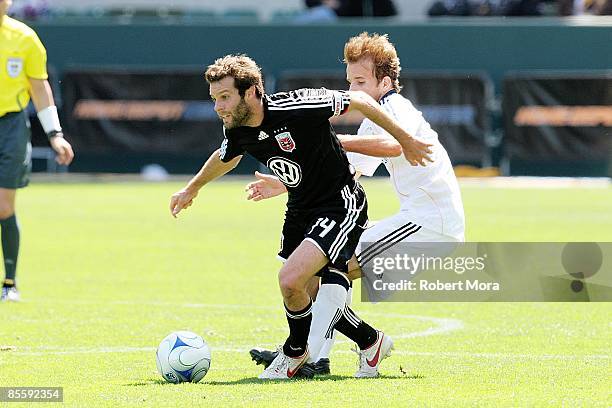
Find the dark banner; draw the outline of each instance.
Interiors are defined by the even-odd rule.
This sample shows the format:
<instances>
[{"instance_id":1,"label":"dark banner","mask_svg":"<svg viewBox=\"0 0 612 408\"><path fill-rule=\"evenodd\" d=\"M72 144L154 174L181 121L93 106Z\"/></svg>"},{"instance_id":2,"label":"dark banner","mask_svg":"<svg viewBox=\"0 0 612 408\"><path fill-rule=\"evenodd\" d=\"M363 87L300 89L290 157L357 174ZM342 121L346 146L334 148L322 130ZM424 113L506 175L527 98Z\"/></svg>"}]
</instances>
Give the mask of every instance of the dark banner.
<instances>
[{"instance_id":1,"label":"dark banner","mask_svg":"<svg viewBox=\"0 0 612 408\"><path fill-rule=\"evenodd\" d=\"M510 159L537 161L549 160L586 161L598 160L603 161L609 160L612 143L612 72L602 74L574 75L529 74L513 75L505 78L503 106L505 135L504 142L504 153Z\"/></svg>"},{"instance_id":2,"label":"dark banner","mask_svg":"<svg viewBox=\"0 0 612 408\"><path fill-rule=\"evenodd\" d=\"M465 73L425 73L409 72L401 77L400 83L403 87L401 93L411 101L423 114L425 118L437 132L440 140L447 150L454 164L481 164L489 154L485 141L485 136L488 131L487 101L491 94L490 81L483 75ZM349 89L344 73L336 72L331 73L293 72L281 76L277 86L278 91L309 87L325 87L331 89ZM358 114L349 115L335 119L334 126L338 133L356 133L362 118Z\"/></svg>"},{"instance_id":3,"label":"dark banner","mask_svg":"<svg viewBox=\"0 0 612 408\"><path fill-rule=\"evenodd\" d=\"M456 243L431 243L412 242L397 244L389 248L381 248L375 243L360 243L360 262L362 270L362 300L371 302L394 301L474 302L491 301L606 301L612 301L612 243L577 242L571 243L526 243L522 242Z\"/></svg>"},{"instance_id":4,"label":"dark banner","mask_svg":"<svg viewBox=\"0 0 612 408\"><path fill-rule=\"evenodd\" d=\"M208 87L201 71L144 72L121 70L73 70L65 73L63 83L64 111L64 125L68 137L77 152L84 153L107 154L116 152L153 154L157 153L199 155L204 157L219 147L223 136L221 123L214 111L214 104L210 99Z\"/></svg>"}]
</instances>

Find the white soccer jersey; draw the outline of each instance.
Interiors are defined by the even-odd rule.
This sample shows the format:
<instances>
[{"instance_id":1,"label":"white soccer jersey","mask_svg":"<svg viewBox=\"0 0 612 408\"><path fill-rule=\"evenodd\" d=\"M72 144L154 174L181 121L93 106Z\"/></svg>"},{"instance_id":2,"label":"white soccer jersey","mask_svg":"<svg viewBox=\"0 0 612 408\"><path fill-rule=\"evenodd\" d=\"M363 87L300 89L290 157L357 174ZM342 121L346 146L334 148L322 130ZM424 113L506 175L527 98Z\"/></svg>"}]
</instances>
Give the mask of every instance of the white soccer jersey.
<instances>
[{"instance_id":1,"label":"white soccer jersey","mask_svg":"<svg viewBox=\"0 0 612 408\"><path fill-rule=\"evenodd\" d=\"M437 134L410 101L393 91L383 97L380 102L382 107L412 136L418 140L433 145L431 158L435 161L424 166L412 166L403 155L384 159L353 153L348 154L349 162L363 175L372 176L380 164L384 163L390 175L391 182L400 201L400 211L415 223L443 235L459 241L465 241L465 221L462 200L456 177L446 150L439 142ZM388 134L369 119L365 119L359 128L358 135L377 135Z\"/></svg>"}]
</instances>

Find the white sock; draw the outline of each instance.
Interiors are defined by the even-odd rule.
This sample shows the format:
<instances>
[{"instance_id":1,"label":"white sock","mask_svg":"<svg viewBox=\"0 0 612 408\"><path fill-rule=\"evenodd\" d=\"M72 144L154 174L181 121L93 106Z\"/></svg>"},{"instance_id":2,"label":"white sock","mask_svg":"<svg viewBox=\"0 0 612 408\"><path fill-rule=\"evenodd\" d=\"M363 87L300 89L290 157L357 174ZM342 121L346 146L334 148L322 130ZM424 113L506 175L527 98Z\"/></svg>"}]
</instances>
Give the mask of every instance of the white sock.
<instances>
[{"instance_id":1,"label":"white sock","mask_svg":"<svg viewBox=\"0 0 612 408\"><path fill-rule=\"evenodd\" d=\"M317 361L323 358L329 359L330 352L334 344L337 333L335 329L331 338L325 339L319 353L317 357L314 357L314 361ZM352 302L352 294L354 288L350 287L347 293L346 298L346 304L350 306Z\"/></svg>"},{"instance_id":2,"label":"white sock","mask_svg":"<svg viewBox=\"0 0 612 408\"><path fill-rule=\"evenodd\" d=\"M343 286L336 284L322 284L319 289L316 300L313 305L312 312L312 319L308 341L310 356L310 360L315 362L320 358L320 353L328 337L331 337L332 330L334 333L333 327L341 317L345 306L347 291ZM329 355L329 349L326 354Z\"/></svg>"}]
</instances>

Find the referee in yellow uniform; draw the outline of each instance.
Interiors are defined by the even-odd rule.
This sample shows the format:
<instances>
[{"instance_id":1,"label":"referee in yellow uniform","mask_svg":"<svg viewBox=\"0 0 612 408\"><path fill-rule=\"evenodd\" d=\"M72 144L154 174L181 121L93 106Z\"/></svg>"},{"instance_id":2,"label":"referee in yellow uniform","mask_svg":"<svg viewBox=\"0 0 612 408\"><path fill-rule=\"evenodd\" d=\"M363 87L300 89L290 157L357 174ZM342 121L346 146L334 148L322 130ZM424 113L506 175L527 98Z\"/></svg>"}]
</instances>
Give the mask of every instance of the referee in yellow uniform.
<instances>
[{"instance_id":1,"label":"referee in yellow uniform","mask_svg":"<svg viewBox=\"0 0 612 408\"><path fill-rule=\"evenodd\" d=\"M31 152L29 123L25 110L31 98L37 111L37 115L49 139L51 146L57 154L57 163L68 166L74 156L71 145L64 139L46 70L46 51L35 32L28 26L6 15L8 8L12 5L12 0L0 0L0 218L2 249L4 259L5 277L0 297L0 301L19 301L15 278L20 238L19 228L15 214L15 203L16 189L27 186L31 164Z\"/></svg>"}]
</instances>

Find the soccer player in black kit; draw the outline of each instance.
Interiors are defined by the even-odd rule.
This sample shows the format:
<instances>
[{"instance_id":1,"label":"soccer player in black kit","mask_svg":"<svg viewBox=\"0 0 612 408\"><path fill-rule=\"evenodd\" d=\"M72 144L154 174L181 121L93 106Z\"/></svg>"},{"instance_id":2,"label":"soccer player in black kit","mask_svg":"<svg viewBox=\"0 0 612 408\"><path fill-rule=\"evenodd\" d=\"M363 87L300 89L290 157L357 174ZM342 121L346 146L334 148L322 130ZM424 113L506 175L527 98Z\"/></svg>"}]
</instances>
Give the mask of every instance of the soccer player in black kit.
<instances>
[{"instance_id":1,"label":"soccer player in black kit","mask_svg":"<svg viewBox=\"0 0 612 408\"><path fill-rule=\"evenodd\" d=\"M289 194L279 256L284 262L278 276L289 327L289 335L276 358L259 377L263 379L290 379L309 358L307 343L310 326L312 301L306 289L308 282L318 273L322 275L321 284L333 284L348 290L347 264L353 254L359 238L367 223L367 203L364 191L353 178L353 171L329 121L331 117L355 108L398 140L407 159L414 165L424 165L430 146L412 138L369 96L361 92L348 92L323 89L306 89L265 95L261 70L253 60L243 55L228 55L215 61L205 73L217 114L223 120L225 137L220 148L212 154L202 168L183 189L172 195L170 207L173 217L192 204L201 187L235 168L244 153L248 153L267 166L286 186ZM379 364L391 351L393 343L389 337L358 318L347 305L343 310L339 310L330 331L339 330L359 346L360 368L355 376L363 372L377 372Z\"/></svg>"}]
</instances>

